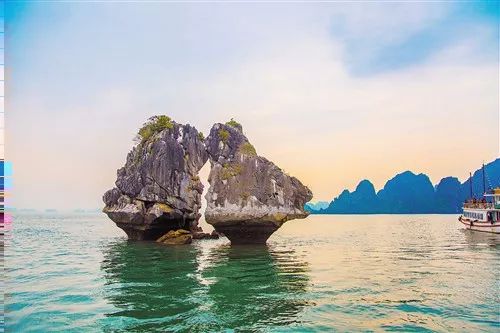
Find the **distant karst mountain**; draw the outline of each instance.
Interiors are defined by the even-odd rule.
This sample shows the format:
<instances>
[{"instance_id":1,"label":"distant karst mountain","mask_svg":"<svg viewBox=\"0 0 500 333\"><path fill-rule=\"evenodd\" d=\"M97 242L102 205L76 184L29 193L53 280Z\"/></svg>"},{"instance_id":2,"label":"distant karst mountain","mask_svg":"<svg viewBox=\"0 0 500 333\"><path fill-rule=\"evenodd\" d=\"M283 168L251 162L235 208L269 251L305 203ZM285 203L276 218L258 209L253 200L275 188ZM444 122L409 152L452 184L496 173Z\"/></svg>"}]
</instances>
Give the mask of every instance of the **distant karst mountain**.
<instances>
[{"instance_id":1,"label":"distant karst mountain","mask_svg":"<svg viewBox=\"0 0 500 333\"><path fill-rule=\"evenodd\" d=\"M328 207L330 203L326 201L319 201L317 202L311 202L307 203L307 206L312 209L314 210L318 210L327 208Z\"/></svg>"},{"instance_id":2,"label":"distant karst mountain","mask_svg":"<svg viewBox=\"0 0 500 333\"><path fill-rule=\"evenodd\" d=\"M463 201L470 196L470 179L462 183L455 177L445 177L434 187L427 175L423 174L416 175L410 171L405 171L390 179L380 191L376 192L372 183L368 180L362 180L353 192L345 190L325 208L318 208L317 204L306 204L306 209L314 214L381 214L444 213L460 213ZM486 182L487 188L500 187L500 158L486 165L485 164ZM482 168L474 172L472 179L473 194L477 198L481 198L483 194L483 185Z\"/></svg>"}]
</instances>

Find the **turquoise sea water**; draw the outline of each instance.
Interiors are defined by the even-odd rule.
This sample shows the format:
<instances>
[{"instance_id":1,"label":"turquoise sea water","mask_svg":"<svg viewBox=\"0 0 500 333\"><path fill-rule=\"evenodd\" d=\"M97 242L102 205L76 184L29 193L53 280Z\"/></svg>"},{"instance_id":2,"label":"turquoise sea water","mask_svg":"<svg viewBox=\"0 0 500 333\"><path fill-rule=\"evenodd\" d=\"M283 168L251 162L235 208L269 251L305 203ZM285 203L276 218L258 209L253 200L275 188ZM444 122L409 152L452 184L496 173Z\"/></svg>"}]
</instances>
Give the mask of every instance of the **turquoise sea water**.
<instances>
[{"instance_id":1,"label":"turquoise sea water","mask_svg":"<svg viewBox=\"0 0 500 333\"><path fill-rule=\"evenodd\" d=\"M498 332L500 328L500 236L460 230L456 215L332 216L311 216L305 220L291 221L270 238L267 246L230 246L227 239L199 241L188 246L169 247L153 243L135 243L127 241L123 232L102 214L64 214L18 215L14 216L14 229L7 238L5 246L7 286L5 298L5 323L7 332L334 332L382 331L417 332Z\"/></svg>"}]
</instances>

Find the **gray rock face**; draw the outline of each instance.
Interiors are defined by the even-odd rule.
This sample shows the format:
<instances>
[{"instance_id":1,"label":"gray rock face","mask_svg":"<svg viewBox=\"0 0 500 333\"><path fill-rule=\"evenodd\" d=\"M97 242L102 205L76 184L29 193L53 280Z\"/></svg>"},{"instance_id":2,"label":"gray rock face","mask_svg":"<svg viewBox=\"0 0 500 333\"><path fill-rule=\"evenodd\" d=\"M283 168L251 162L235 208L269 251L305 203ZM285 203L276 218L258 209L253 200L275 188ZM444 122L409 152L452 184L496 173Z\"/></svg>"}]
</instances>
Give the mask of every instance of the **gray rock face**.
<instances>
[{"instance_id":1,"label":"gray rock face","mask_svg":"<svg viewBox=\"0 0 500 333\"><path fill-rule=\"evenodd\" d=\"M208 155L205 148L202 135L192 126L179 124L164 116L152 117L140 131L139 142L127 156L126 163L117 173L116 187L106 192L103 197L105 205L103 211L121 228L126 232L130 239L139 240L154 240L171 230L196 228L201 204L201 197L203 186L198 177L198 172L208 159Z\"/></svg>"},{"instance_id":2,"label":"gray rock face","mask_svg":"<svg viewBox=\"0 0 500 333\"><path fill-rule=\"evenodd\" d=\"M256 151L243 133L241 126L233 121L226 124L215 124L205 142L211 163L211 171L209 177L210 187L206 195L207 207L205 214L206 221L213 226L216 230L229 238L233 244L250 243L265 243L269 236L288 220L299 218L305 218L308 214L304 209L304 204L312 198L312 192L297 179L288 175L273 163L265 158L257 155Z\"/></svg>"}]
</instances>

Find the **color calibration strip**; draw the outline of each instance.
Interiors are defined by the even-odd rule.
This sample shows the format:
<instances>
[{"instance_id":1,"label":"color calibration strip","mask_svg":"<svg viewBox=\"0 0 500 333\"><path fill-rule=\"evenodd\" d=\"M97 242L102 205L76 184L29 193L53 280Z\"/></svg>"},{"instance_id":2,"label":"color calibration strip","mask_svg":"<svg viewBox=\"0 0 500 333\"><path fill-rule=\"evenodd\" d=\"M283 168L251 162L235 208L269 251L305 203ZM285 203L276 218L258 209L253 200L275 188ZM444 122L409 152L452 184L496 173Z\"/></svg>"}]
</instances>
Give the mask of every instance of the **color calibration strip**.
<instances>
[{"instance_id":1,"label":"color calibration strip","mask_svg":"<svg viewBox=\"0 0 500 333\"><path fill-rule=\"evenodd\" d=\"M5 13L5 3L3 0L0 6L0 164L0 173L0 212L1 216L0 229L0 254L1 258L0 263L1 274L0 281L1 308L0 327L0 332L5 332L5 297L6 283L4 247L5 243L5 235L6 231L10 230L12 222L11 215L6 212L5 207L6 191L10 188L12 171L11 164L5 162L5 119L4 115L5 107L5 91L4 87L5 83Z\"/></svg>"}]
</instances>

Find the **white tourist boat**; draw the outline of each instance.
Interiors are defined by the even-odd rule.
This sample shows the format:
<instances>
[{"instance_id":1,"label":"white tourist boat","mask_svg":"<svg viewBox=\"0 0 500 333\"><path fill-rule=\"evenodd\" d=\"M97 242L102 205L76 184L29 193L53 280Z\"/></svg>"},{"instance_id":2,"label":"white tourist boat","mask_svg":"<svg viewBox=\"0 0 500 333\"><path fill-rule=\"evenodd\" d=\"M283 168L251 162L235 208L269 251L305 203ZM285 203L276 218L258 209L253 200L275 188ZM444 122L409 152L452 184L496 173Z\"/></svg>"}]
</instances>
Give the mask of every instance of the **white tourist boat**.
<instances>
[{"instance_id":1,"label":"white tourist boat","mask_svg":"<svg viewBox=\"0 0 500 333\"><path fill-rule=\"evenodd\" d=\"M470 199L465 202L463 208L463 214L459 217L459 221L468 229L478 231L500 234L500 188L496 188L490 193L484 193L484 197L481 199Z\"/></svg>"}]
</instances>

